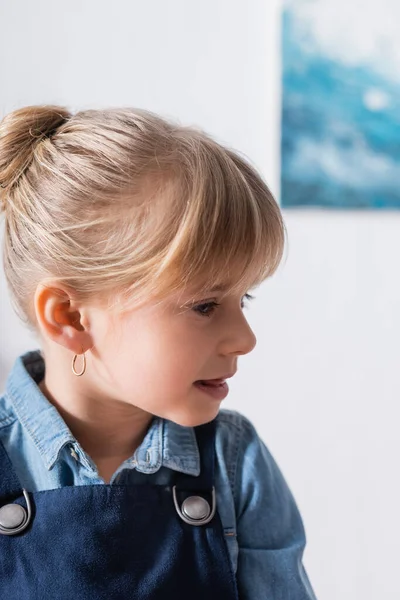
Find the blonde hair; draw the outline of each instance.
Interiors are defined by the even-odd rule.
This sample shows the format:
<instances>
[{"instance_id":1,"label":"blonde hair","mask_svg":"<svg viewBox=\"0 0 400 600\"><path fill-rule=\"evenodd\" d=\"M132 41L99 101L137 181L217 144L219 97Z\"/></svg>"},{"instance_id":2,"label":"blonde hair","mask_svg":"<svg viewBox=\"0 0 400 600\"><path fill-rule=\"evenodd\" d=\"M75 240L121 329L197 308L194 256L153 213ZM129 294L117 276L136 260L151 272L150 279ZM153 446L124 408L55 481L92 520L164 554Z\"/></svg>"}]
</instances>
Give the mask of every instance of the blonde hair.
<instances>
[{"instance_id":1,"label":"blonde hair","mask_svg":"<svg viewBox=\"0 0 400 600\"><path fill-rule=\"evenodd\" d=\"M150 112L131 108L116 108L85 110L72 114L63 106L41 105L21 108L6 115L0 124L0 205L5 214L3 264L14 307L18 315L33 332L38 332L33 301L36 286L57 283L69 290L76 300L125 311L149 300L162 301L166 296L196 283L196 294L224 284L226 294L255 287L275 272L282 258L285 238L285 230L280 211L267 185L253 167L237 153L222 146L202 131L167 121Z\"/></svg>"}]
</instances>

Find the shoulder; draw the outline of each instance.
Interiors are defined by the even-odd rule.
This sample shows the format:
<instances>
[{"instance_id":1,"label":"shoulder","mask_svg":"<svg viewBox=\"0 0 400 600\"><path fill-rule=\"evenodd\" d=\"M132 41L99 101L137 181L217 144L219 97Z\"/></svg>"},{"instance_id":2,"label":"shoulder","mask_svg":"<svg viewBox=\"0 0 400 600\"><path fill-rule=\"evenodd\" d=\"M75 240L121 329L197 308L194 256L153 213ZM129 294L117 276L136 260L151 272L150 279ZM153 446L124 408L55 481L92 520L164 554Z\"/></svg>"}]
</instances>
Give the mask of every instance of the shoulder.
<instances>
[{"instance_id":1,"label":"shoulder","mask_svg":"<svg viewBox=\"0 0 400 600\"><path fill-rule=\"evenodd\" d=\"M236 574L240 597L252 598L271 597L288 597L300 600L317 600L303 564L302 558L306 542L306 534L302 518L294 497L277 463L264 442L259 436L255 426L247 417L235 411L222 410L217 417L216 452L231 483L232 490L235 525L228 533L236 568Z\"/></svg>"},{"instance_id":2,"label":"shoulder","mask_svg":"<svg viewBox=\"0 0 400 600\"><path fill-rule=\"evenodd\" d=\"M221 409L216 418L216 443L217 447L223 450L224 456L232 461L238 459L238 453L251 442L256 442L260 439L255 427L249 419L238 411L227 409Z\"/></svg>"},{"instance_id":3,"label":"shoulder","mask_svg":"<svg viewBox=\"0 0 400 600\"><path fill-rule=\"evenodd\" d=\"M221 409L216 418L216 451L218 460L223 461L230 479L233 495L236 502L240 504L246 491L250 493L253 487L258 488L270 486L276 486L277 481L283 484L283 478L278 466L271 453L264 442L260 437L255 426L249 418L235 410Z\"/></svg>"},{"instance_id":4,"label":"shoulder","mask_svg":"<svg viewBox=\"0 0 400 600\"><path fill-rule=\"evenodd\" d=\"M259 448L266 449L265 444L260 437L256 428L250 419L238 411L226 409L221 409L216 418L216 443L222 445L225 451L229 455L235 455L238 459L240 452L247 451L247 453L253 449ZM267 449L267 455L271 455Z\"/></svg>"},{"instance_id":5,"label":"shoulder","mask_svg":"<svg viewBox=\"0 0 400 600\"><path fill-rule=\"evenodd\" d=\"M245 443L245 440L257 436L252 424L249 419L237 411L226 409L221 409L216 418L216 449L218 458L227 462L231 472L235 466L241 449Z\"/></svg>"},{"instance_id":6,"label":"shoulder","mask_svg":"<svg viewBox=\"0 0 400 600\"><path fill-rule=\"evenodd\" d=\"M268 512L275 520L290 518L299 522L300 530L302 526L300 516L296 503L290 488L279 466L272 453L258 433L254 424L246 417L237 411L224 409L217 415L216 440L216 452L218 460L223 462L231 484L237 518L252 514L257 518L261 510L265 516Z\"/></svg>"},{"instance_id":7,"label":"shoulder","mask_svg":"<svg viewBox=\"0 0 400 600\"><path fill-rule=\"evenodd\" d=\"M216 418L216 443L222 446L226 454L232 458L235 456L238 460L240 457L240 453L250 454L257 450L262 452L266 460L274 460L264 441L260 438L257 428L250 419L238 411L229 409L221 409Z\"/></svg>"}]
</instances>

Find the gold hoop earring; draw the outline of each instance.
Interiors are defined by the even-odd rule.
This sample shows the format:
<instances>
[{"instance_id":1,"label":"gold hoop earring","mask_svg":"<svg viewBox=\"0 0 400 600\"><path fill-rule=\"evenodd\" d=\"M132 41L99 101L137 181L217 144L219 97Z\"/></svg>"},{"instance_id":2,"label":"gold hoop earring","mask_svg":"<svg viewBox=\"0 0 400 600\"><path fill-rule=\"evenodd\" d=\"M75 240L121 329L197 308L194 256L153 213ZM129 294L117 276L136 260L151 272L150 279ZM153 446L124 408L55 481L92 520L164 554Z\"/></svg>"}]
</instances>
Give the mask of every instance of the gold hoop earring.
<instances>
[{"instance_id":1,"label":"gold hoop earring","mask_svg":"<svg viewBox=\"0 0 400 600\"><path fill-rule=\"evenodd\" d=\"M73 373L77 376L81 376L85 373L86 367L86 359L84 351L83 354L83 370L79 373L75 371L75 363L78 355L76 353L74 356L72 363L72 369Z\"/></svg>"}]
</instances>

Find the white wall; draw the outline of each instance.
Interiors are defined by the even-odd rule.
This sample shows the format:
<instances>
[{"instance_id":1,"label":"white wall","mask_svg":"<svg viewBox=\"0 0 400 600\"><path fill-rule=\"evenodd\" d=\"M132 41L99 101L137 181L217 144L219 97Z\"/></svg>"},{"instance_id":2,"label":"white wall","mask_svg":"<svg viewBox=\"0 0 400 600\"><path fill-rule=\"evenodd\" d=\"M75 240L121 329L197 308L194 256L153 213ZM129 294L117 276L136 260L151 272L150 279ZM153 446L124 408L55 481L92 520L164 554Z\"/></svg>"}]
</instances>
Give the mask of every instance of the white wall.
<instances>
[{"instance_id":1,"label":"white wall","mask_svg":"<svg viewBox=\"0 0 400 600\"><path fill-rule=\"evenodd\" d=\"M396 368L399 363L400 290L397 266L400 214L306 211L284 212L289 234L289 255L278 274L259 290L247 316L259 340L254 352L239 361L239 370L224 406L238 409L253 419L284 473L302 511L308 539L304 562L319 600L392 600L400 598L397 570L400 490L397 473L397 432L399 385ZM205 0L201 3L175 0L153 2L88 0L84 4L73 0L66 3L16 1L0 4L0 55L1 115L25 104L56 102L76 109L114 105L130 105L148 108L180 119L183 123L200 125L220 140L244 152L260 169L274 192L279 195L279 124L280 112L279 1L254 0L246 4L237 0ZM1 385L18 354L37 346L11 311L3 275L0 279L1 322L0 381Z\"/></svg>"}]
</instances>

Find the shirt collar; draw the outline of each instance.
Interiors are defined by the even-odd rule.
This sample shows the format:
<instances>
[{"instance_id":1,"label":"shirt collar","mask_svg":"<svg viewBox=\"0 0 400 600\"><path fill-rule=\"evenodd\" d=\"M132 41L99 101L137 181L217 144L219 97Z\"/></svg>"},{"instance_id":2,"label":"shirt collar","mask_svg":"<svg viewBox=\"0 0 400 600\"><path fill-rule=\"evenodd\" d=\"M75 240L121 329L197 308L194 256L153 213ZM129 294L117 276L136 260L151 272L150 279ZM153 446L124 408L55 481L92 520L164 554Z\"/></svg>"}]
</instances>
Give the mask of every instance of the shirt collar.
<instances>
[{"instance_id":1,"label":"shirt collar","mask_svg":"<svg viewBox=\"0 0 400 600\"><path fill-rule=\"evenodd\" d=\"M57 410L48 400L37 385L44 378L45 366L41 350L32 350L17 358L6 382L6 394L10 399L17 417L37 448L48 470L52 469L59 458L60 452L65 445L71 444L80 456L82 463L91 470L96 470L96 466L80 445ZM148 474L156 472L162 466L194 476L200 475L200 456L194 428L181 426L169 420L155 416L142 442L133 455L137 470Z\"/></svg>"}]
</instances>

